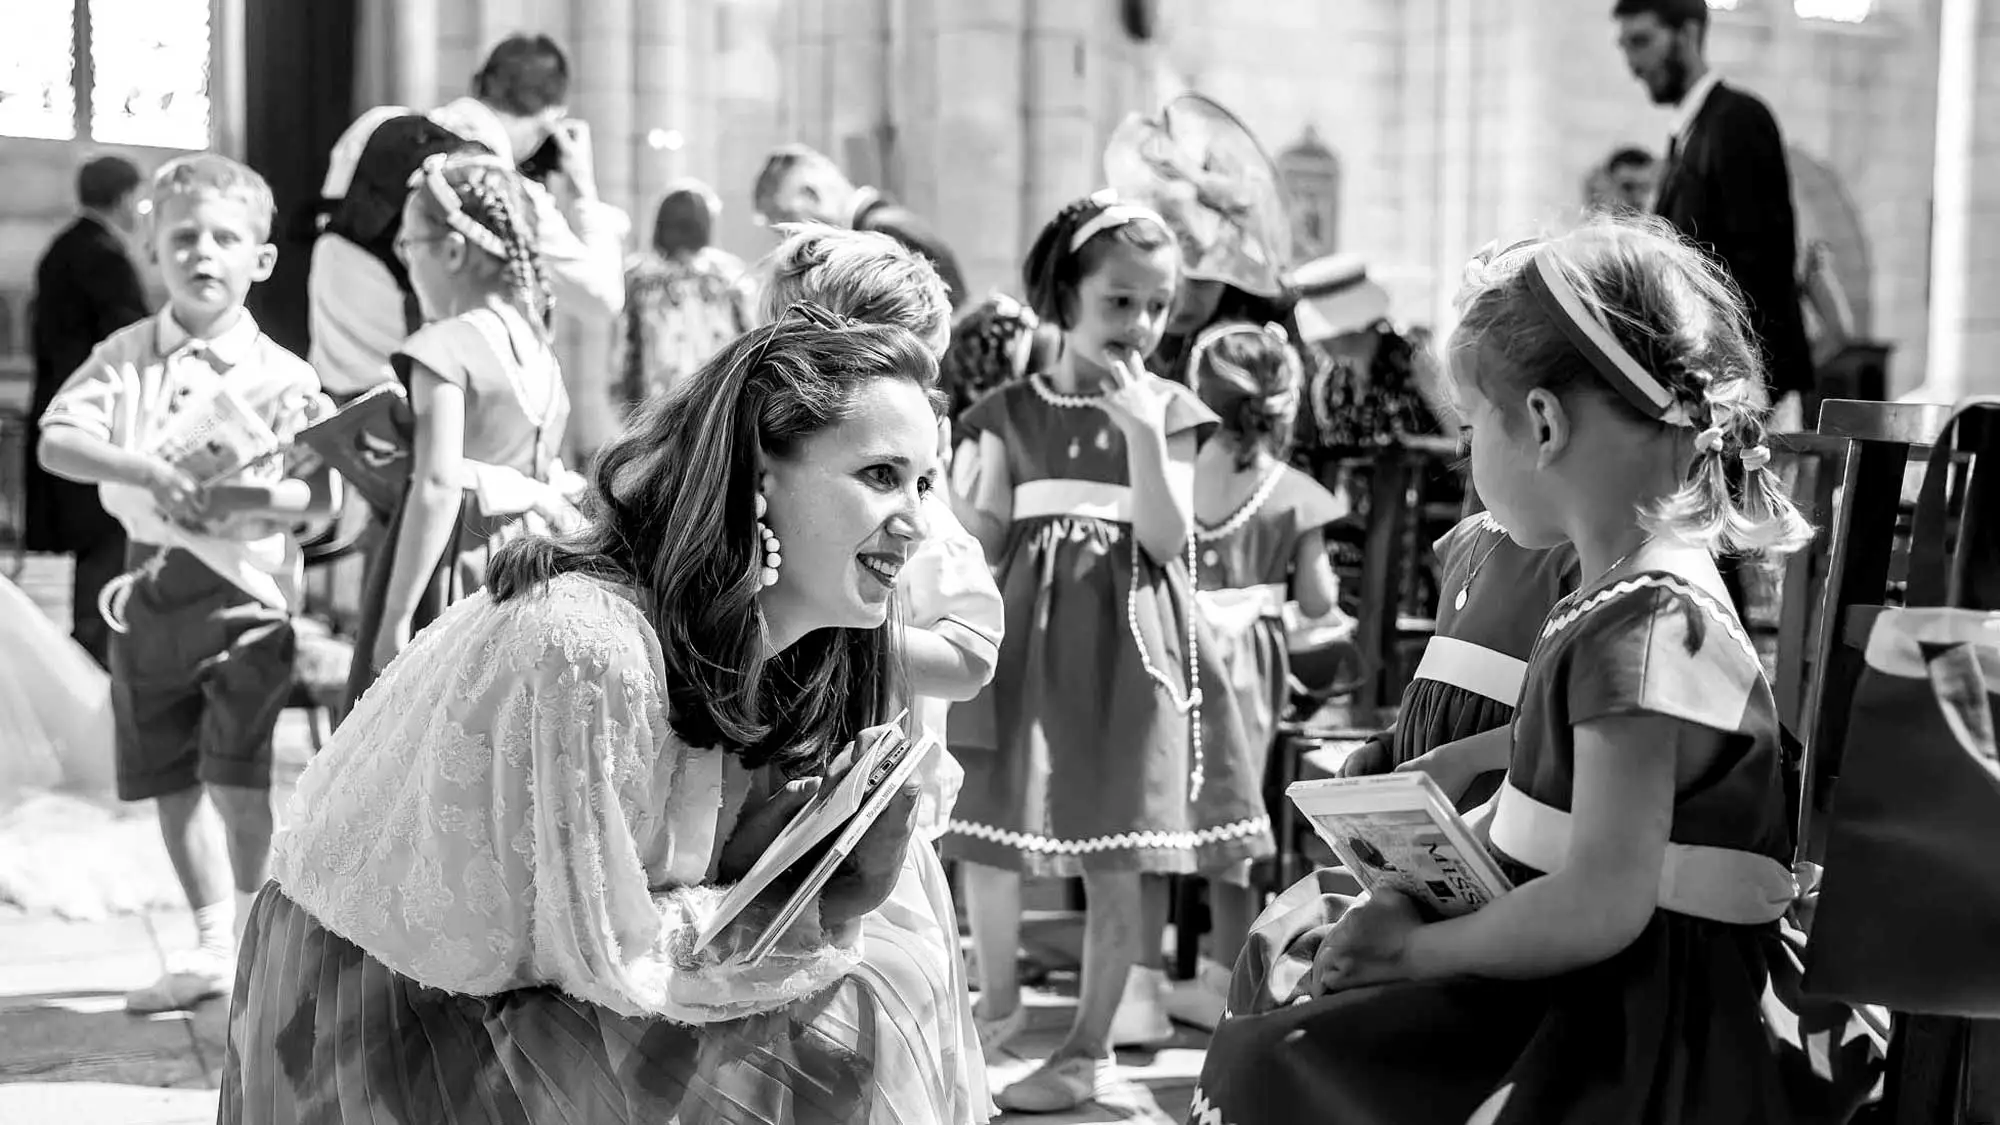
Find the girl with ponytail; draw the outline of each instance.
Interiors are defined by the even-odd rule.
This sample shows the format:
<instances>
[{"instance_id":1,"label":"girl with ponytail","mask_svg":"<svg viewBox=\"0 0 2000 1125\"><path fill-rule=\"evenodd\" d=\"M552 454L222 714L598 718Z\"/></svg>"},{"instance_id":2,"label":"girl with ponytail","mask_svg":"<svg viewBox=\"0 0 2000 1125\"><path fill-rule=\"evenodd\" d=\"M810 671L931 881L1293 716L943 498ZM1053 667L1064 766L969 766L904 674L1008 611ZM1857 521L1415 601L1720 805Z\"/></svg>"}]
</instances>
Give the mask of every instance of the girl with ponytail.
<instances>
[{"instance_id":1,"label":"girl with ponytail","mask_svg":"<svg viewBox=\"0 0 2000 1125\"><path fill-rule=\"evenodd\" d=\"M409 485L369 574L349 686L350 705L415 633L449 605L483 585L487 561L496 548L528 531L569 528L578 518L563 493L565 482L577 483L558 459L570 405L548 330L553 301L539 253L535 213L519 174L494 157L468 154L430 156L413 176L395 249L407 269L427 322L392 357L392 365L409 398L414 421ZM472 462L520 474L513 489L526 499L505 515L464 500L463 483Z\"/></svg>"},{"instance_id":2,"label":"girl with ponytail","mask_svg":"<svg viewBox=\"0 0 2000 1125\"><path fill-rule=\"evenodd\" d=\"M1301 396L1302 362L1281 327L1238 322L1214 326L1199 334L1189 354L1189 370L1200 398L1221 420L1219 431L1197 454L1194 510L1197 571L1196 607L1206 629L1199 647L1206 781L1193 812L1196 833L1218 835L1229 843L1205 856L1212 922L1195 980L1177 983L1165 1002L1171 1017L1212 1031L1226 1007L1231 972L1261 904L1249 879L1251 862L1272 855L1275 844L1262 794L1267 760L1290 692L1284 613L1290 602L1304 618L1321 619L1337 611L1337 584L1327 553L1323 530L1345 514L1344 504L1310 477L1286 464Z\"/></svg>"}]
</instances>

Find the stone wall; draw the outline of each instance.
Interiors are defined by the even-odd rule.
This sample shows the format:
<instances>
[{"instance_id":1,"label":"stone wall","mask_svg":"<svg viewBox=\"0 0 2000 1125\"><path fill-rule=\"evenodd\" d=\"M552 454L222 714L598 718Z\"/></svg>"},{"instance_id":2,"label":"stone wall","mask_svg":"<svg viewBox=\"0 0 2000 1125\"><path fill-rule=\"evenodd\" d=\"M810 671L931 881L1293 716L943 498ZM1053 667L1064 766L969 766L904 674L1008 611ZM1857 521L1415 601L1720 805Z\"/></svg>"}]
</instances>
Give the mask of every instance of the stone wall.
<instances>
[{"instance_id":1,"label":"stone wall","mask_svg":"<svg viewBox=\"0 0 2000 1125\"><path fill-rule=\"evenodd\" d=\"M1407 319L1443 321L1460 262L1483 242L1561 228L1579 213L1579 186L1592 164L1623 143L1663 151L1671 116L1650 104L1622 64L1605 0L1273 0L1254 6L1179 0L1163 60L1173 82L1209 93L1234 108L1274 150L1293 142L1309 125L1338 155L1342 165L1341 248L1363 255L1396 298L1396 314ZM1900 391L1919 381L1924 359L1937 34L1933 2L1884 0L1876 17L1858 27L1799 20L1778 0L1745 0L1739 12L1718 14L1711 28L1711 57L1728 78L1769 101L1789 141L1813 166L1794 179L1813 185L1801 200L1802 237L1839 236L1841 273L1870 319L1861 328L1894 344L1893 382ZM1992 168L2000 173L2000 82L1988 72L1980 103ZM1979 177L1993 189L1991 230L2000 230L2000 174ZM1998 315L1967 324L1967 333L2000 332ZM1987 5L1987 24L2000 27L2000 9ZM2000 258L2000 239L1980 260Z\"/></svg>"},{"instance_id":2,"label":"stone wall","mask_svg":"<svg viewBox=\"0 0 2000 1125\"><path fill-rule=\"evenodd\" d=\"M708 180L725 200L717 241L748 258L764 252L772 237L753 223L749 185L766 150L794 138L820 147L930 216L960 255L974 288L1017 288L1018 259L1040 224L1062 201L1097 185L1102 142L1122 115L1187 87L1210 93L1240 113L1274 153L1313 131L1339 159L1338 248L1365 256L1407 320L1441 321L1463 257L1488 239L1554 228L1574 219L1584 172L1618 143L1662 147L1668 119L1622 69L1605 0L1160 0L1158 41L1133 43L1108 0L378 0L362 101L430 105L463 92L486 47L512 30L545 30L571 47L578 72L574 111L594 124L604 193L634 215L636 245L667 182L685 174ZM1878 0L1878 16L1857 27L1798 21L1783 0L1746 0L1714 21L1712 54L1727 76L1769 100L1800 159L1805 229L1847 246L1840 266L1870 320L1863 328L1895 344L1894 386L1913 386L1925 366L1938 0ZM0 168L11 188L0 206L0 300L25 287L36 254L66 216L79 146L0 139ZM1987 64L1979 79L1971 292L1985 295L2000 286L2000 68ZM1976 299L1957 328L1965 355L1983 358L2000 347L2000 310ZM2000 58L2000 5L1982 4L1981 63ZM2000 389L2000 373L1973 362L1966 389ZM570 362L581 370L601 363L601 341L588 340ZM135 154L148 167L169 154L145 149Z\"/></svg>"}]
</instances>

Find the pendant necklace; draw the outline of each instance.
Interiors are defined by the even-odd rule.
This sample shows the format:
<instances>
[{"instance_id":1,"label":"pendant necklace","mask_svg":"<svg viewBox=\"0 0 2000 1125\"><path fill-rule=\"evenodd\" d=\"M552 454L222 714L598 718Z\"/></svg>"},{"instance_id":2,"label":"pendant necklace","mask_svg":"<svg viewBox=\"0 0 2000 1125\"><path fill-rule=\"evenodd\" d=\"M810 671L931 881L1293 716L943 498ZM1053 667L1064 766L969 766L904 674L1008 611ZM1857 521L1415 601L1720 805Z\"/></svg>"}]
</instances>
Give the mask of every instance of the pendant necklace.
<instances>
[{"instance_id":1,"label":"pendant necklace","mask_svg":"<svg viewBox=\"0 0 2000 1125\"><path fill-rule=\"evenodd\" d=\"M1476 579L1477 575L1491 556L1507 538L1507 531L1496 528L1500 534L1473 566L1456 593L1453 603L1455 610L1462 611L1467 605L1470 587Z\"/></svg>"}]
</instances>

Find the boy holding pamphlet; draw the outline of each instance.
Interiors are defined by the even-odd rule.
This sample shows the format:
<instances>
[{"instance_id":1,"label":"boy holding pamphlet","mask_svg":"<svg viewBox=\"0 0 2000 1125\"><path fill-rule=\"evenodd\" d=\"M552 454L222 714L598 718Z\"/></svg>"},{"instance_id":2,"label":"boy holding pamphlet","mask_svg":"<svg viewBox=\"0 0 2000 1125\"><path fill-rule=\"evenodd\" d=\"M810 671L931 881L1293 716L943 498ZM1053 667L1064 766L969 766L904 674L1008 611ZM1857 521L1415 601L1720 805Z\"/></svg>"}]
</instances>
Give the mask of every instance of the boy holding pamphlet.
<instances>
[{"instance_id":1,"label":"boy holding pamphlet","mask_svg":"<svg viewBox=\"0 0 2000 1125\"><path fill-rule=\"evenodd\" d=\"M293 527L337 509L331 475L287 460L292 437L331 408L311 367L265 336L243 306L249 287L269 276L277 255L269 237L274 207L270 189L257 173L221 155L199 154L167 163L153 182L152 250L170 297L166 310L107 338L65 384L41 419L40 462L53 474L99 486L103 504L127 528L131 569L108 586L100 604L116 634L110 651L118 796L127 801L155 800L168 854L194 911L197 949L172 958L163 978L126 998L135 1013L185 1008L231 989L237 916L267 880L273 731L291 687L294 640L290 619L302 596L302 557ZM201 812L205 793L221 818Z\"/></svg>"}]
</instances>

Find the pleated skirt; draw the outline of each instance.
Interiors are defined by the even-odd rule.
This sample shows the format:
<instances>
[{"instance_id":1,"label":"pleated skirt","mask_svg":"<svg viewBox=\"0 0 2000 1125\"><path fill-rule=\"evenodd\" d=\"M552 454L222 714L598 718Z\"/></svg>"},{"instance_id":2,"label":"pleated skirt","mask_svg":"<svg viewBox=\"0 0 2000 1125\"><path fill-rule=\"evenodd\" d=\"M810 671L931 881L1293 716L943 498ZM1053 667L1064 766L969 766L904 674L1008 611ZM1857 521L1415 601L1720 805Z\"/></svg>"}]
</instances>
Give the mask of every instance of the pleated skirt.
<instances>
[{"instance_id":1,"label":"pleated skirt","mask_svg":"<svg viewBox=\"0 0 2000 1125\"><path fill-rule=\"evenodd\" d=\"M543 986L474 997L429 988L403 976L324 927L271 883L256 898L241 947L218 1120L225 1125L877 1125L984 1122L991 1110L958 962L931 934L943 881L935 860L919 843L892 900L864 921L865 958L862 967L822 993L774 1013L703 1027L625 1017Z\"/></svg>"}]
</instances>

